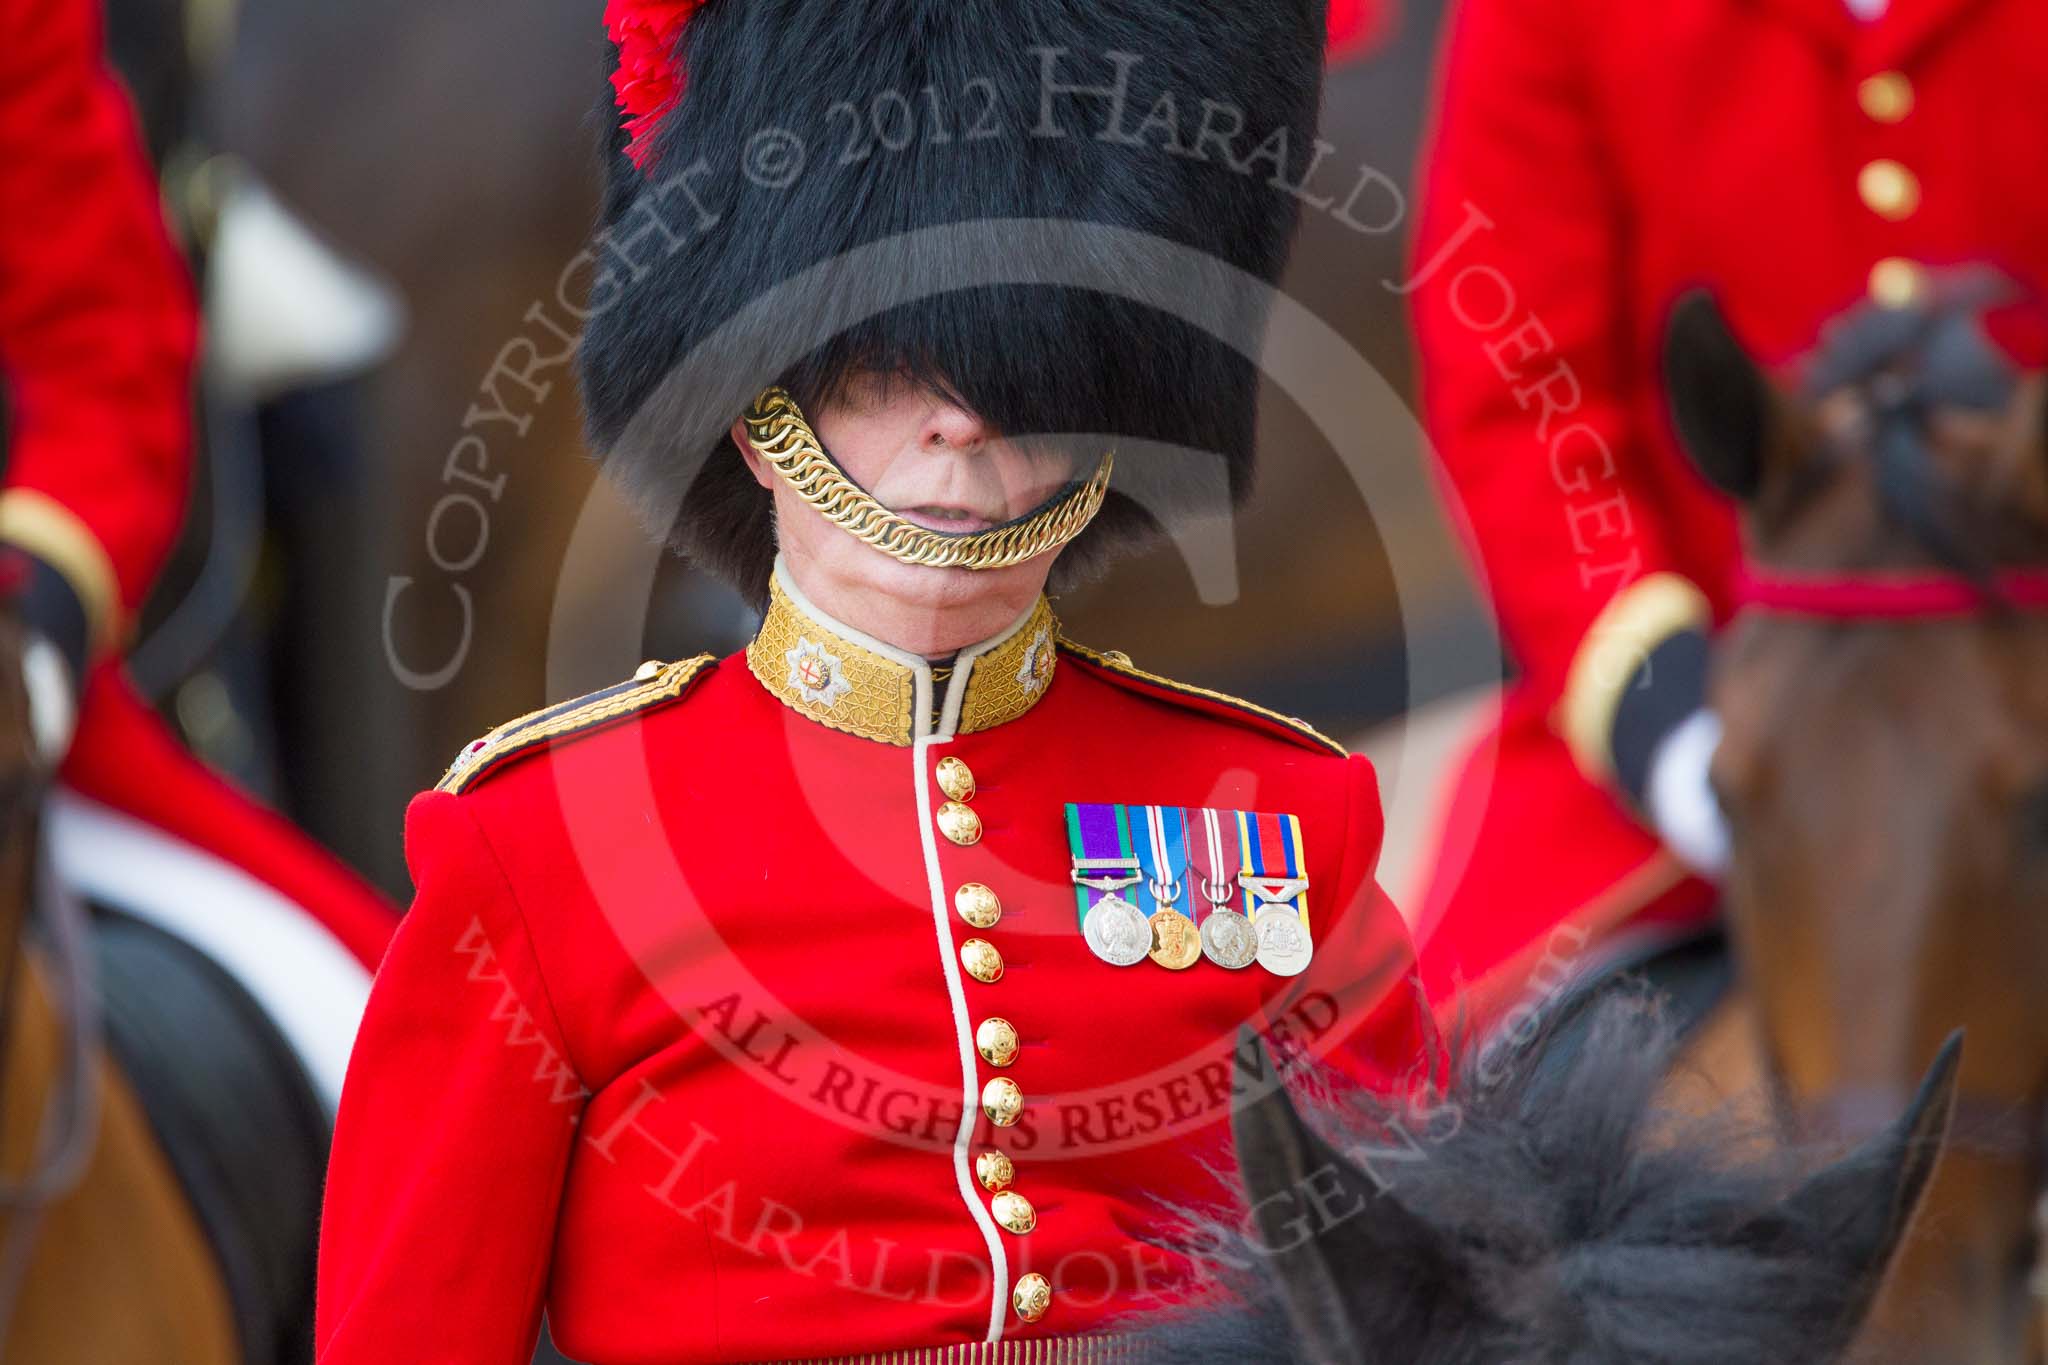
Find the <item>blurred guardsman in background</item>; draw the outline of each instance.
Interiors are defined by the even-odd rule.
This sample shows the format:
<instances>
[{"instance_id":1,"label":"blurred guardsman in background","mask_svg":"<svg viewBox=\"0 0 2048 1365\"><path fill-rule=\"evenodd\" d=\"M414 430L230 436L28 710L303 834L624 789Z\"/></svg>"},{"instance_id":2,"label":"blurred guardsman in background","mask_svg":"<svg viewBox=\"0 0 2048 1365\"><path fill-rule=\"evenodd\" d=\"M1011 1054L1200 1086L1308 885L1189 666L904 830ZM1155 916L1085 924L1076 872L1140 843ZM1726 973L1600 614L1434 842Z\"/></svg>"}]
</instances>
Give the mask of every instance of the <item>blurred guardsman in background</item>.
<instances>
[{"instance_id":1,"label":"blurred guardsman in background","mask_svg":"<svg viewBox=\"0 0 2048 1365\"><path fill-rule=\"evenodd\" d=\"M1807 353L1824 322L1864 300L1893 309L1921 303L1941 266L1984 263L2038 289L2048 266L2048 8L2023 0L1688 0L1644 6L1598 0L1461 0L1448 31L1434 135L1425 150L1426 198L1408 282L1422 354L1425 415L1518 668L1497 732L1475 749L1448 801L1443 847L1472 855L1447 861L1417 912L1427 982L1515 982L1550 958L1593 960L1591 943L1623 926L1674 939L1711 924L1727 833L1706 779L1719 728L1703 704L1708 635L1728 616L1739 551L1734 507L1683 459L1672 438L1658 372L1665 318L1688 286L1710 286L1745 344L1770 364ZM1996 335L2022 362L2039 365L2038 338Z\"/></svg>"},{"instance_id":2,"label":"blurred guardsman in background","mask_svg":"<svg viewBox=\"0 0 2048 1365\"><path fill-rule=\"evenodd\" d=\"M1382 823L1373 770L1302 724L1065 641L1046 595L1185 509L1168 500L1205 456L1241 491L1252 461L1258 339L1299 211L1274 185L1311 154L1324 56L1322 5L725 1L610 6L621 106L581 361L590 428L605 464L674 547L721 573L765 614L743 653L651 664L612 688L511 721L469 747L407 817L418 895L378 975L342 1102L323 1222L318 1341L327 1365L406 1358L523 1363L545 1302L559 1346L574 1359L720 1362L852 1357L954 1361L1097 1359L1109 1324L1185 1290L1195 1257L1147 1243L1169 1205L1217 1201L1240 1027L1376 1086L1398 1084L1420 1054L1407 931L1373 880ZM1272 172L1187 154L1208 105L1213 133L1279 149Z\"/></svg>"},{"instance_id":3,"label":"blurred guardsman in background","mask_svg":"<svg viewBox=\"0 0 2048 1365\"><path fill-rule=\"evenodd\" d=\"M0 532L19 566L0 626L0 667L20 670L27 683L32 741L60 781L47 815L59 875L90 898L153 921L207 950L266 1006L332 1102L369 977L393 921L386 901L279 817L255 805L190 757L124 680L119 663L133 618L175 536L187 504L196 318L190 286L170 240L132 111L103 57L98 6L90 0L0 0L0 370L6 463Z\"/></svg>"}]
</instances>

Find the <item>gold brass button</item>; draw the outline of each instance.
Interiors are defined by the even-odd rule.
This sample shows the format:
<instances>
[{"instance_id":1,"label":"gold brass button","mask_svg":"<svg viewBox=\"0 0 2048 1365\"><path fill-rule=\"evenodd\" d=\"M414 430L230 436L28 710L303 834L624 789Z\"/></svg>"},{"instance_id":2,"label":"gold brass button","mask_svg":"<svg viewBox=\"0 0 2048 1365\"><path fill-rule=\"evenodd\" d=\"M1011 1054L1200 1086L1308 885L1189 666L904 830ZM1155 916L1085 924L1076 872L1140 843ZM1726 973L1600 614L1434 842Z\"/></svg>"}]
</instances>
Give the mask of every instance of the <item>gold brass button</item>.
<instances>
[{"instance_id":1,"label":"gold brass button","mask_svg":"<svg viewBox=\"0 0 2048 1365\"><path fill-rule=\"evenodd\" d=\"M1857 93L1859 107L1871 120L1886 124L1897 124L1911 112L1915 100L1911 81L1899 71L1886 71L1866 78L1858 84Z\"/></svg>"},{"instance_id":2,"label":"gold brass button","mask_svg":"<svg viewBox=\"0 0 2048 1365\"><path fill-rule=\"evenodd\" d=\"M1020 1277L1013 1288L1012 1299L1013 1308L1022 1321L1029 1323L1038 1321L1049 1308L1052 1297L1052 1289L1046 1276L1033 1271Z\"/></svg>"},{"instance_id":3,"label":"gold brass button","mask_svg":"<svg viewBox=\"0 0 2048 1365\"><path fill-rule=\"evenodd\" d=\"M954 902L957 913L970 925L979 929L992 928L1002 916L1002 905L995 893L985 885L975 881L962 884L955 892Z\"/></svg>"},{"instance_id":4,"label":"gold brass button","mask_svg":"<svg viewBox=\"0 0 2048 1365\"><path fill-rule=\"evenodd\" d=\"M969 766L958 757L948 756L940 759L936 767L936 776L939 786L946 796L955 801L963 802L971 800L976 790L975 779Z\"/></svg>"},{"instance_id":5,"label":"gold brass button","mask_svg":"<svg viewBox=\"0 0 2048 1365\"><path fill-rule=\"evenodd\" d=\"M1872 267L1868 279L1868 290L1871 297L1882 306L1893 308L1908 308L1921 299L1926 287L1925 270L1914 262L1895 257L1881 259Z\"/></svg>"},{"instance_id":6,"label":"gold brass button","mask_svg":"<svg viewBox=\"0 0 2048 1365\"><path fill-rule=\"evenodd\" d=\"M646 660L634 672L633 677L634 681L646 681L652 679L661 671L662 665L659 660Z\"/></svg>"},{"instance_id":7,"label":"gold brass button","mask_svg":"<svg viewBox=\"0 0 2048 1365\"><path fill-rule=\"evenodd\" d=\"M992 1123L999 1127L1013 1126L1020 1118L1024 1105L1022 1092L1015 1082L1007 1077L999 1077L987 1082L981 1094L983 1111Z\"/></svg>"},{"instance_id":8,"label":"gold brass button","mask_svg":"<svg viewBox=\"0 0 2048 1365\"><path fill-rule=\"evenodd\" d=\"M965 970L977 981L991 985L1002 977L1004 970L1003 960L998 950L986 940L970 937L961 944L960 959Z\"/></svg>"},{"instance_id":9,"label":"gold brass button","mask_svg":"<svg viewBox=\"0 0 2048 1365\"><path fill-rule=\"evenodd\" d=\"M991 1210L997 1222L1006 1230L1017 1235L1029 1234L1036 1227L1036 1216L1034 1208L1026 1198L1013 1191L1006 1191L995 1195L991 1203Z\"/></svg>"},{"instance_id":10,"label":"gold brass button","mask_svg":"<svg viewBox=\"0 0 2048 1365\"><path fill-rule=\"evenodd\" d=\"M975 1170L977 1178L984 1188L994 1193L999 1193L1006 1189L1014 1178L1015 1172L1014 1164L1008 1155L998 1150L988 1149L979 1153L975 1160Z\"/></svg>"},{"instance_id":11,"label":"gold brass button","mask_svg":"<svg viewBox=\"0 0 2048 1365\"><path fill-rule=\"evenodd\" d=\"M1003 1067L1013 1062L1018 1052L1019 1040L1014 1026L1007 1020L1000 1017L991 1017L984 1020L976 1030L976 1047L982 1058L992 1066Z\"/></svg>"},{"instance_id":12,"label":"gold brass button","mask_svg":"<svg viewBox=\"0 0 2048 1365\"><path fill-rule=\"evenodd\" d=\"M936 822L941 834L956 845L972 845L980 840L982 833L982 823L979 816L968 806L956 801L947 801L936 811Z\"/></svg>"},{"instance_id":13,"label":"gold brass button","mask_svg":"<svg viewBox=\"0 0 2048 1365\"><path fill-rule=\"evenodd\" d=\"M1894 160L1882 158L1870 162L1863 167L1858 176L1859 194L1866 206L1880 216L1892 221L1900 221L1912 215L1920 202L1920 187L1916 176L1902 164Z\"/></svg>"}]
</instances>

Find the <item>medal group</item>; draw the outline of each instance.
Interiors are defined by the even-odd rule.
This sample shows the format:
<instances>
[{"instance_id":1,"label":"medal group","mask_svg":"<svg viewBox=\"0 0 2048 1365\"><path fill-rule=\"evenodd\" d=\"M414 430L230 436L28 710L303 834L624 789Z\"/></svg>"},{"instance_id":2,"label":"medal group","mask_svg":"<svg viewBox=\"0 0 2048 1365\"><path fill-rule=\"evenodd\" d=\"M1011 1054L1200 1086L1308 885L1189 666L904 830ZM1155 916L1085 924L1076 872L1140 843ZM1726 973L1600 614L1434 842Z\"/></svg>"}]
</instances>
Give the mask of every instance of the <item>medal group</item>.
<instances>
[{"instance_id":1,"label":"medal group","mask_svg":"<svg viewBox=\"0 0 2048 1365\"><path fill-rule=\"evenodd\" d=\"M1299 820L1289 815L1168 806L1069 803L1066 814L1081 931L1089 949L1102 961L1124 968L1148 959L1172 970L1185 970L1204 958L1221 967L1238 971L1256 964L1277 976L1295 976L1307 968L1313 954L1306 907L1307 881Z\"/></svg>"}]
</instances>

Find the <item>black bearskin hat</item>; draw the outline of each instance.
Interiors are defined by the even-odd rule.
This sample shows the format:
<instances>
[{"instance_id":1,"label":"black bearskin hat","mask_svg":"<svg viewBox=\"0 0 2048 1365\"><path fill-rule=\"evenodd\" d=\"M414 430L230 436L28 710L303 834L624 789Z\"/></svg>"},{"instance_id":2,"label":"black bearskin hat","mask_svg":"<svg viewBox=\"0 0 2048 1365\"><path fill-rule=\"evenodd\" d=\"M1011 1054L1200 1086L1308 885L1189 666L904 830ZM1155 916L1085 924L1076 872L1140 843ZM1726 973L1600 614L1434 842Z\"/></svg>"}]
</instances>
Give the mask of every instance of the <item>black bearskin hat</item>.
<instances>
[{"instance_id":1,"label":"black bearskin hat","mask_svg":"<svg viewBox=\"0 0 2048 1365\"><path fill-rule=\"evenodd\" d=\"M861 369L903 373L953 397L1006 435L1071 439L1080 476L1113 444L1118 463L1108 503L1059 561L1060 582L1190 510L1218 516L1250 488L1259 351L1269 304L1299 221L1299 187L1313 161L1322 78L1325 0L705 0L690 11L670 54L682 94L629 135L610 103L605 208L589 252L590 304L579 360L589 435L603 465L675 548L763 603L774 549L770 495L754 482L727 433L761 387L779 381L813 414Z\"/></svg>"}]
</instances>

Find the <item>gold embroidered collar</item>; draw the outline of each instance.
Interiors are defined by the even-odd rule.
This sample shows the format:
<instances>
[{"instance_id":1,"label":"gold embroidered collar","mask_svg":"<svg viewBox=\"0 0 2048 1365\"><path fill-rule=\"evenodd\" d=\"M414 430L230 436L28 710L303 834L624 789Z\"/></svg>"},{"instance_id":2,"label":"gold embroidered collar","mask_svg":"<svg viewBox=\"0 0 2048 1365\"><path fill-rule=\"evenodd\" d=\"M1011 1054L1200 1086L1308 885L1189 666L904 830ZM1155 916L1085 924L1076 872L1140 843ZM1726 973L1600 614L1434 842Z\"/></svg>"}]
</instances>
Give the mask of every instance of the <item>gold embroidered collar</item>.
<instances>
[{"instance_id":1,"label":"gold embroidered collar","mask_svg":"<svg viewBox=\"0 0 2048 1365\"><path fill-rule=\"evenodd\" d=\"M770 605L758 633L746 650L749 669L765 688L789 707L828 727L892 745L907 746L922 737L942 738L989 729L1024 715L1047 693L1056 665L1058 623L1043 596L1015 624L992 639L958 652L948 670L833 620L803 597L778 557L770 586Z\"/></svg>"}]
</instances>

